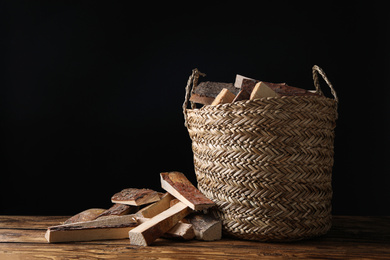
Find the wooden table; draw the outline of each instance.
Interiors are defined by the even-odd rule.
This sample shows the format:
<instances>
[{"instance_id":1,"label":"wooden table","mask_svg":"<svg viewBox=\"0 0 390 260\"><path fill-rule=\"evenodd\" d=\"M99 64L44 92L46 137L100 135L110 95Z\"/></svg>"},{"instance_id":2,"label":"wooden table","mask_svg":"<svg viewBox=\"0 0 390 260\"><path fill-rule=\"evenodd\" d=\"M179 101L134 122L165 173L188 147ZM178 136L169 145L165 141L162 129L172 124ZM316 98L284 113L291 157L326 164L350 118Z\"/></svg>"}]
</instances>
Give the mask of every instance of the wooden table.
<instances>
[{"instance_id":1,"label":"wooden table","mask_svg":"<svg viewBox=\"0 0 390 260\"><path fill-rule=\"evenodd\" d=\"M45 241L44 234L48 226L56 225L65 220L68 216L0 216L0 259L155 259L159 258L168 259L247 259L251 258L272 259L278 258L323 259L390 259L390 217L370 217L334 216L332 228L327 235L314 239L291 243L265 243L224 238L220 241L210 242L195 241L183 242L164 239L157 240L152 246L146 247L131 246L128 239L118 240L50 244Z\"/></svg>"}]
</instances>

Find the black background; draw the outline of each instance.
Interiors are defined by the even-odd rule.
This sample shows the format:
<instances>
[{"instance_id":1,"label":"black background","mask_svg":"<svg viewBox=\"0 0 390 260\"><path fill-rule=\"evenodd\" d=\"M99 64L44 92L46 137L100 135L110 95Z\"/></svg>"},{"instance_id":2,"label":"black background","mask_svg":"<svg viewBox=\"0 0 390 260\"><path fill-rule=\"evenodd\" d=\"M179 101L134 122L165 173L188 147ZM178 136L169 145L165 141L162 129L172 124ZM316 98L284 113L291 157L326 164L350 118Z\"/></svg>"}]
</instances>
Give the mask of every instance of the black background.
<instances>
[{"instance_id":1,"label":"black background","mask_svg":"<svg viewBox=\"0 0 390 260\"><path fill-rule=\"evenodd\" d=\"M390 200L389 184L390 172L388 152L389 142L389 27L385 3L370 1L334 1L318 2L296 1L257 1L253 6L239 2L225 1L221 4L181 1L170 4L158 2L136 3L132 1L30 1L7 1L0 4L2 21L1 50L3 65L1 80L1 181L0 214L19 214L38 215L74 214L86 208L111 206L110 197L116 192L128 187L151 188L161 191L159 172L175 170L182 171L195 183L190 139L183 123L182 107L185 86L192 69L196 67L207 74L207 81L233 82L236 74L272 82L286 82L290 85L313 90L311 67L316 64L323 68L338 93L340 101L335 144L335 163L333 173L333 213L351 215L384 215L390 213L386 202ZM326 84L322 81L323 90L330 97Z\"/></svg>"}]
</instances>

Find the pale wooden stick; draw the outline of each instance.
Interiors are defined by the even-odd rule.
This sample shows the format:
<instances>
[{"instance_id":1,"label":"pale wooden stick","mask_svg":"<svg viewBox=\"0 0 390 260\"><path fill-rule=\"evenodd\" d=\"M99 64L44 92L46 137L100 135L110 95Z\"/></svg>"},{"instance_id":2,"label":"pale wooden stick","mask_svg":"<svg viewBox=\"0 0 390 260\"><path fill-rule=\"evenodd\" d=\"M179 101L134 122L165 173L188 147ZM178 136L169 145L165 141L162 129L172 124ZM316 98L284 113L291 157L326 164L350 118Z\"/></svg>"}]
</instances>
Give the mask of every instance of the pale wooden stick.
<instances>
[{"instance_id":1,"label":"pale wooden stick","mask_svg":"<svg viewBox=\"0 0 390 260\"><path fill-rule=\"evenodd\" d=\"M170 201L175 198L170 194L169 193L165 193L162 197L160 201L154 203L140 210L136 213L136 216L146 218L151 218L165 210L169 208L170 206Z\"/></svg>"},{"instance_id":2,"label":"pale wooden stick","mask_svg":"<svg viewBox=\"0 0 390 260\"><path fill-rule=\"evenodd\" d=\"M176 238L185 240L189 240L194 238L195 236L193 225L188 223L182 223L180 220L175 226L162 235L163 238ZM143 223L150 220L149 218L145 218L137 217L138 222Z\"/></svg>"},{"instance_id":3,"label":"pale wooden stick","mask_svg":"<svg viewBox=\"0 0 390 260\"><path fill-rule=\"evenodd\" d=\"M134 245L138 245L145 246L149 245L165 233L172 228L182 219L192 211L185 204L180 202L168 209L150 219L150 220L143 223L130 231L129 234L130 244Z\"/></svg>"}]
</instances>

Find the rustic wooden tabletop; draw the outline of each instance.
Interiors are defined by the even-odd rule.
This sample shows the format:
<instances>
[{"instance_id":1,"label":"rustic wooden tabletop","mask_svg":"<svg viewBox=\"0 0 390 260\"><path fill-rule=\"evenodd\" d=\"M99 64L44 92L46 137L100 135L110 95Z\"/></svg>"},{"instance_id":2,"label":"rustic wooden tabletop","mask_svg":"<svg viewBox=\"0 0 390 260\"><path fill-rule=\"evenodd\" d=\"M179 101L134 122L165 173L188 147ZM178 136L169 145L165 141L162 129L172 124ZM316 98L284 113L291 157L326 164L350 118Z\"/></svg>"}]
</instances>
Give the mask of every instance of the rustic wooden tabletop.
<instances>
[{"instance_id":1,"label":"rustic wooden tabletop","mask_svg":"<svg viewBox=\"0 0 390 260\"><path fill-rule=\"evenodd\" d=\"M247 259L251 258L274 259L298 258L303 259L390 259L390 217L335 216L333 220L333 226L327 235L314 239L290 243L265 243L224 238L220 241L208 242L194 240L186 242L163 239L158 239L151 247L130 246L128 239L85 242L63 243L50 244L46 242L44 235L47 227L56 225L68 218L68 216L0 216L0 259L130 259Z\"/></svg>"}]
</instances>

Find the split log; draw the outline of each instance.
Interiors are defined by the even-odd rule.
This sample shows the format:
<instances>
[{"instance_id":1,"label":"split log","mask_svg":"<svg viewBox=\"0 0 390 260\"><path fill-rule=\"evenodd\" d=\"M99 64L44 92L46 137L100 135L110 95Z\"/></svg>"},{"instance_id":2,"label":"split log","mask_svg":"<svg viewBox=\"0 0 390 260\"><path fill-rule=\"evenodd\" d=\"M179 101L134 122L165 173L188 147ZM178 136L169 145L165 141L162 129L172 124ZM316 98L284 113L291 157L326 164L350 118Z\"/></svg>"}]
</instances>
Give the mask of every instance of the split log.
<instances>
[{"instance_id":1,"label":"split log","mask_svg":"<svg viewBox=\"0 0 390 260\"><path fill-rule=\"evenodd\" d=\"M82 222L94 220L102 213L107 210L103 209L97 208L92 208L83 211L77 214L66 220L63 224L68 224Z\"/></svg>"},{"instance_id":2,"label":"split log","mask_svg":"<svg viewBox=\"0 0 390 260\"><path fill-rule=\"evenodd\" d=\"M277 93L281 96L319 96L319 94L300 88L290 86L284 83L275 84L271 83L272 84L267 83L271 89Z\"/></svg>"},{"instance_id":3,"label":"split log","mask_svg":"<svg viewBox=\"0 0 390 260\"><path fill-rule=\"evenodd\" d=\"M179 202L181 201L178 199L172 199L170 202L170 207L172 207L173 206Z\"/></svg>"},{"instance_id":4,"label":"split log","mask_svg":"<svg viewBox=\"0 0 390 260\"><path fill-rule=\"evenodd\" d=\"M214 97L210 97L204 96L194 93L193 92L190 98L190 101L196 103L206 105L211 105L215 98Z\"/></svg>"},{"instance_id":5,"label":"split log","mask_svg":"<svg viewBox=\"0 0 390 260\"><path fill-rule=\"evenodd\" d=\"M161 236L164 238L170 238L177 239L190 240L194 238L195 236L194 228L193 228L192 224L188 223L184 223L180 221L179 221L176 225ZM149 218L145 218L137 217L137 220L141 223L143 223L150 220Z\"/></svg>"},{"instance_id":6,"label":"split log","mask_svg":"<svg viewBox=\"0 0 390 260\"><path fill-rule=\"evenodd\" d=\"M109 218L105 218L100 220L96 220L55 226L49 227L45 235L46 240L51 243L56 242L86 241L98 240L115 239L122 239L128 237L128 232L132 229L138 225L138 223L134 215L126 215L122 216L113 216Z\"/></svg>"},{"instance_id":7,"label":"split log","mask_svg":"<svg viewBox=\"0 0 390 260\"><path fill-rule=\"evenodd\" d=\"M195 238L199 240L209 241L220 240L222 236L222 225L221 221L216 218L210 213L206 214L201 214L195 213L186 217L187 222L191 224L192 224L195 234Z\"/></svg>"},{"instance_id":8,"label":"split log","mask_svg":"<svg viewBox=\"0 0 390 260\"><path fill-rule=\"evenodd\" d=\"M225 87L217 96L214 100L211 105L217 105L227 103L231 103L235 98L235 94L234 94L227 89Z\"/></svg>"},{"instance_id":9,"label":"split log","mask_svg":"<svg viewBox=\"0 0 390 260\"><path fill-rule=\"evenodd\" d=\"M170 201L175 198L171 195L172 194L166 193L161 197L161 200L150 205L138 211L135 215L138 217L147 218L151 218L162 212L170 207Z\"/></svg>"},{"instance_id":10,"label":"split log","mask_svg":"<svg viewBox=\"0 0 390 260\"><path fill-rule=\"evenodd\" d=\"M250 78L237 74L235 80L234 86L237 88L242 89L242 85L244 81L244 80L254 82L256 82L254 83L258 82L257 80Z\"/></svg>"},{"instance_id":11,"label":"split log","mask_svg":"<svg viewBox=\"0 0 390 260\"><path fill-rule=\"evenodd\" d=\"M207 82L202 82L194 88L193 93L197 94L201 96L210 97L214 98L225 88L229 90L231 92L236 95L239 91L240 89L235 87L232 83L227 83L215 82L205 81Z\"/></svg>"},{"instance_id":12,"label":"split log","mask_svg":"<svg viewBox=\"0 0 390 260\"><path fill-rule=\"evenodd\" d=\"M189 207L194 210L201 210L209 208L215 205L215 203L206 197L197 189L192 184L185 176L182 172L164 172L160 174L162 187L164 189Z\"/></svg>"},{"instance_id":13,"label":"split log","mask_svg":"<svg viewBox=\"0 0 390 260\"><path fill-rule=\"evenodd\" d=\"M176 225L178 222L191 212L187 205L183 203L179 203L155 216L149 220L141 224L134 229L130 230L129 234L130 244L135 245L147 246L154 242L154 241Z\"/></svg>"},{"instance_id":14,"label":"split log","mask_svg":"<svg viewBox=\"0 0 390 260\"><path fill-rule=\"evenodd\" d=\"M267 97L279 97L280 95L278 94L265 83L260 81L255 86L250 96L250 100Z\"/></svg>"},{"instance_id":15,"label":"split log","mask_svg":"<svg viewBox=\"0 0 390 260\"><path fill-rule=\"evenodd\" d=\"M241 84L241 89L239 93L238 93L233 101L234 102L244 100L249 100L250 98L251 92L252 94L253 89L258 81L246 78L243 78Z\"/></svg>"},{"instance_id":16,"label":"split log","mask_svg":"<svg viewBox=\"0 0 390 260\"><path fill-rule=\"evenodd\" d=\"M175 239L190 240L194 238L195 236L195 232L192 224L178 222L175 226L162 235L163 238Z\"/></svg>"},{"instance_id":17,"label":"split log","mask_svg":"<svg viewBox=\"0 0 390 260\"><path fill-rule=\"evenodd\" d=\"M128 188L128 189L121 190L123 191L117 193L112 196L111 201L114 203L124 204L137 206L151 203L160 200L160 198L159 194L155 191L148 189L144 189Z\"/></svg>"},{"instance_id":18,"label":"split log","mask_svg":"<svg viewBox=\"0 0 390 260\"><path fill-rule=\"evenodd\" d=\"M120 216L137 212L139 208L138 206L133 206L122 204L117 203L112 206L112 207L98 215L96 219L99 219L100 217L109 216Z\"/></svg>"}]
</instances>

